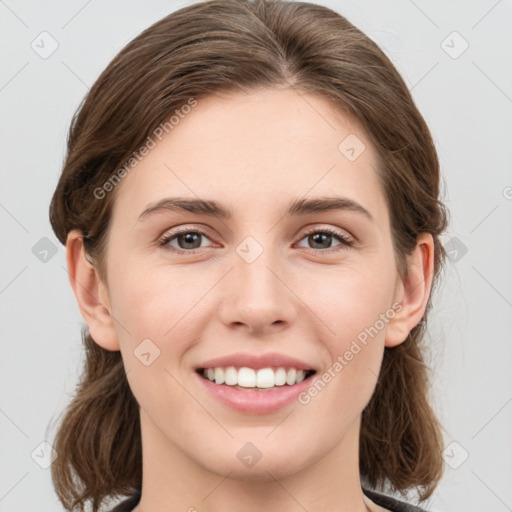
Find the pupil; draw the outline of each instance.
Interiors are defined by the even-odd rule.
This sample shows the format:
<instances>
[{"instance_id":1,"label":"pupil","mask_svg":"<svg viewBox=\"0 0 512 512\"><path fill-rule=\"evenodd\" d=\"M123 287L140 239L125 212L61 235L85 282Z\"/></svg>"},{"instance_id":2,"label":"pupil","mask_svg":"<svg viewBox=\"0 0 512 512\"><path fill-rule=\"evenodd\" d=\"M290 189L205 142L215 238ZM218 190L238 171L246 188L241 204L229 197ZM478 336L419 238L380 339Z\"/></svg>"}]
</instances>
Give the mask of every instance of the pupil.
<instances>
[{"instance_id":1,"label":"pupil","mask_svg":"<svg viewBox=\"0 0 512 512\"><path fill-rule=\"evenodd\" d=\"M198 233L187 233L185 234L180 236L180 239L185 241L184 245L186 246L181 248L184 248L193 249L199 247L200 243L199 245L193 243L198 241L201 235Z\"/></svg>"},{"instance_id":2,"label":"pupil","mask_svg":"<svg viewBox=\"0 0 512 512\"><path fill-rule=\"evenodd\" d=\"M322 239L325 243L325 239L329 240L330 242L330 238L332 235L325 233L316 233L312 235L310 235L310 239L312 240L313 244L318 244L322 246ZM329 243L324 247L329 247L331 243Z\"/></svg>"}]
</instances>

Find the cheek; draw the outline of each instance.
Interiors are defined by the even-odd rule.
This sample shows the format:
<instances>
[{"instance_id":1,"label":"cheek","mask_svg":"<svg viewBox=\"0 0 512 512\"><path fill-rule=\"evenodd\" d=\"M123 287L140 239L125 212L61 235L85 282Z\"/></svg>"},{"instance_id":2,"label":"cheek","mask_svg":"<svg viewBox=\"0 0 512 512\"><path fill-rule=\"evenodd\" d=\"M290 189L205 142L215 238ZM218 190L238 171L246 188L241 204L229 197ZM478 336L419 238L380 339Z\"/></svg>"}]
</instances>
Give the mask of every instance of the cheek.
<instances>
[{"instance_id":1,"label":"cheek","mask_svg":"<svg viewBox=\"0 0 512 512\"><path fill-rule=\"evenodd\" d=\"M116 272L111 287L113 291L112 300L113 313L126 328L134 342L141 338L152 338L158 344L162 339L167 339L186 325L186 317L200 301L207 290L208 276L201 277L200 272L195 272L192 281L190 273L182 269L159 265L151 268L134 262L123 272Z\"/></svg>"},{"instance_id":2,"label":"cheek","mask_svg":"<svg viewBox=\"0 0 512 512\"><path fill-rule=\"evenodd\" d=\"M390 265L384 265L382 261L365 265L348 265L332 271L325 275L320 279L311 280L305 294L312 309L327 329L329 343L333 349L342 349L348 343L366 329L374 325L387 312L391 305L394 291L395 279L394 268ZM379 321L380 331L385 331Z\"/></svg>"},{"instance_id":3,"label":"cheek","mask_svg":"<svg viewBox=\"0 0 512 512\"><path fill-rule=\"evenodd\" d=\"M324 335L324 343L332 363L319 377L330 391L322 392L323 398L341 410L348 411L352 409L354 414L359 413L369 400L374 390L382 361L387 326L396 312L391 308L395 281L395 274L391 259L388 266L381 261L361 267L346 267L331 273L329 279L323 280L322 285L317 281L308 290L308 296L316 299L310 299L311 308L322 321ZM321 392L323 383L316 387ZM313 395L318 391L312 390Z\"/></svg>"},{"instance_id":4,"label":"cheek","mask_svg":"<svg viewBox=\"0 0 512 512\"><path fill-rule=\"evenodd\" d=\"M119 268L112 280L112 310L116 320L116 328L120 341L121 351L130 387L139 404L145 409L150 409L153 421L165 424L176 409L185 409L191 399L179 384L184 378L178 366L193 340L198 339L198 333L189 330L196 322L189 323L196 311L193 307L206 292L198 282L191 282L188 275L181 270L161 267L148 268L133 262L129 271L121 272Z\"/></svg>"}]
</instances>

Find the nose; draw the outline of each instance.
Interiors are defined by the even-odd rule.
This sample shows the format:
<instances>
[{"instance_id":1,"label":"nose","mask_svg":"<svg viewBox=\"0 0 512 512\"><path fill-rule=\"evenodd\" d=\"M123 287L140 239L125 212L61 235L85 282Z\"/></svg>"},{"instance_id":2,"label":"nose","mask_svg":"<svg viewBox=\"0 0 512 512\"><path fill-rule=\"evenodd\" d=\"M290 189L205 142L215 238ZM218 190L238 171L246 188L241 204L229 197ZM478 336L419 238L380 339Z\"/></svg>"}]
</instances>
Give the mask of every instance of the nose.
<instances>
[{"instance_id":1,"label":"nose","mask_svg":"<svg viewBox=\"0 0 512 512\"><path fill-rule=\"evenodd\" d=\"M280 264L276 253L266 249L255 261L249 263L237 254L233 254L234 267L225 278L224 286L221 292L221 301L218 313L222 323L231 329L244 330L253 335L259 336L284 329L293 323L297 315L297 297L287 280L291 280L289 272L283 271L284 265Z\"/></svg>"}]
</instances>

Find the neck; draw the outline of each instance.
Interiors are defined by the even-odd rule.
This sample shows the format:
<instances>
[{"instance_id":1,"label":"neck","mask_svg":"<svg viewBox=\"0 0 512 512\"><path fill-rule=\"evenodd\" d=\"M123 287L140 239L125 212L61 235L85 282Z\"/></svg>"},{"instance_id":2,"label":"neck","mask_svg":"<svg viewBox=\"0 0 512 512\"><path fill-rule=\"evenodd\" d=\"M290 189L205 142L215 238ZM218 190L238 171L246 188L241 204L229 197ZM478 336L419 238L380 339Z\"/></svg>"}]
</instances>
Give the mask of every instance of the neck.
<instances>
[{"instance_id":1,"label":"neck","mask_svg":"<svg viewBox=\"0 0 512 512\"><path fill-rule=\"evenodd\" d=\"M184 451L162 434L141 409L141 425L143 452L143 477L141 499L134 512L166 512L171 509L192 512L236 512L241 511L294 512L299 508L312 512L373 512L378 510L362 492L359 471L359 461L358 457L360 417L350 428L337 445L313 460L302 457L296 467L288 460L284 462L274 455L279 447L264 450L260 460L247 471L235 455L245 443L234 439L227 439L223 444L223 452L235 454L227 463L216 458L201 457L201 460ZM265 457L266 452L273 455ZM302 451L297 447L298 455Z\"/></svg>"}]
</instances>

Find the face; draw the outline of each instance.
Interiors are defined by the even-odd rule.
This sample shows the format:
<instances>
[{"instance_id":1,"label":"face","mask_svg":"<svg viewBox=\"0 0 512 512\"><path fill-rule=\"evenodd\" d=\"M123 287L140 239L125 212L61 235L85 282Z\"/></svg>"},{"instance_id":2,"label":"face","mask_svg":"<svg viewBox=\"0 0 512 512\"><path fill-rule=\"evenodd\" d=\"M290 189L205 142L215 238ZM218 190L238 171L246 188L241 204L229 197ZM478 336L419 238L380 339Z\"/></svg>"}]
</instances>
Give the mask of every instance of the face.
<instances>
[{"instance_id":1,"label":"face","mask_svg":"<svg viewBox=\"0 0 512 512\"><path fill-rule=\"evenodd\" d=\"M263 90L250 95L238 94L205 98L166 135L118 185L107 246L105 294L131 388L140 406L143 436L151 435L153 452L161 457L177 453L198 468L224 475L229 471L253 480L269 471L275 476L300 471L335 450L349 437L355 441L361 414L375 388L385 345L395 322L393 304L402 298L403 290L395 265L388 212L383 189L377 175L377 154L356 120L341 114L321 98L288 90ZM271 391L239 390L229 398L242 406L224 401L213 387L233 390L232 385L208 383L197 371L213 359L242 353L255 356L273 354L295 358L317 372L299 385L302 393L276 406L272 398L263 398L258 406L252 397L281 393L287 384ZM160 202L169 198L212 202L231 216L212 215L206 208L189 211ZM241 449L262 453L255 467L244 466L237 455ZM252 395L245 407L239 394ZM305 207L317 199L317 209ZM275 359L275 366L292 366Z\"/></svg>"}]
</instances>

